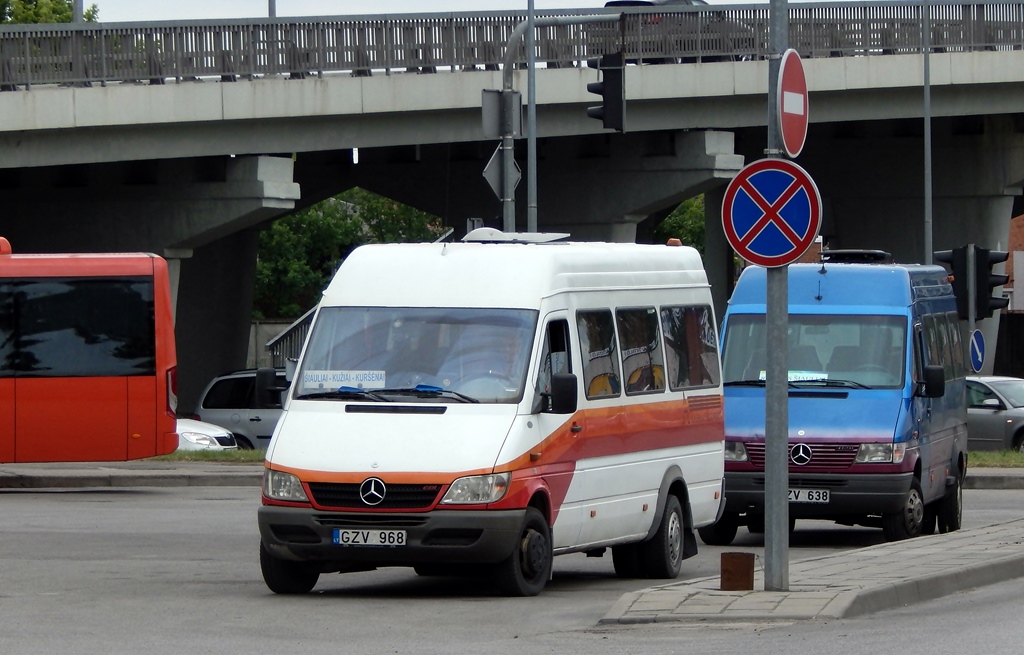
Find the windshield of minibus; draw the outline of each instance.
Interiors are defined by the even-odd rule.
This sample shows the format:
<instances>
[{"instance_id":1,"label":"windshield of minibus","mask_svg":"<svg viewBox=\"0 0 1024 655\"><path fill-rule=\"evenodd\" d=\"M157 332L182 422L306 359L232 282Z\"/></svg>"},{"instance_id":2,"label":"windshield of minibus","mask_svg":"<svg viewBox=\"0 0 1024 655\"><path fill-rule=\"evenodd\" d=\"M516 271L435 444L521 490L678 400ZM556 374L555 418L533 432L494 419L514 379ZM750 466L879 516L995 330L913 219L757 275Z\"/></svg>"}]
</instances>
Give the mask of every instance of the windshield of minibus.
<instances>
[{"instance_id":1,"label":"windshield of minibus","mask_svg":"<svg viewBox=\"0 0 1024 655\"><path fill-rule=\"evenodd\" d=\"M293 386L295 397L301 399L356 399L386 402L394 401L518 403L522 398L538 313L532 310L481 308L422 308L328 307L321 310L311 333L301 369Z\"/></svg>"},{"instance_id":2,"label":"windshield of minibus","mask_svg":"<svg viewBox=\"0 0 1024 655\"><path fill-rule=\"evenodd\" d=\"M898 388L903 386L907 324L907 318L902 316L870 315L792 315L788 317L787 367L789 384L800 386L846 386L856 388ZM723 355L724 383L731 386L764 384L766 375L766 328L764 315L733 314L729 317Z\"/></svg>"}]
</instances>

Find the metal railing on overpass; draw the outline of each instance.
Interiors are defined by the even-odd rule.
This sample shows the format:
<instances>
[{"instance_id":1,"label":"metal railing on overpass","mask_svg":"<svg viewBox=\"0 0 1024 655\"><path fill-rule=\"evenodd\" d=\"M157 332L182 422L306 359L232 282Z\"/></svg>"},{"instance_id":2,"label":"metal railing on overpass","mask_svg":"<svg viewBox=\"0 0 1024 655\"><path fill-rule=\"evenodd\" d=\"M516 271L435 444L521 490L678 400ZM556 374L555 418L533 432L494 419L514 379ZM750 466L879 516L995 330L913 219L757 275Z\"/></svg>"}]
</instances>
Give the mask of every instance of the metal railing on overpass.
<instances>
[{"instance_id":1,"label":"metal railing on overpass","mask_svg":"<svg viewBox=\"0 0 1024 655\"><path fill-rule=\"evenodd\" d=\"M340 73L369 76L375 73L499 70L507 42L516 26L527 19L524 12L461 13L143 23L6 25L0 27L0 89L9 90L40 84L90 85L117 82L182 82L211 78L226 81L276 75L299 78ZM1024 1L955 0L927 2L916 0L907 2L884 1L789 4L789 44L804 57L864 56L922 52L924 25L928 24L932 51L1010 50L1024 47ZM677 63L760 59L768 53L769 5L725 5L666 9L629 8L618 23L565 25L536 29L536 60L548 67L580 66L585 60L610 52L623 51L630 62ZM538 11L537 16L579 16L618 13L617 9ZM524 46L513 59L522 66L527 60Z\"/></svg>"}]
</instances>

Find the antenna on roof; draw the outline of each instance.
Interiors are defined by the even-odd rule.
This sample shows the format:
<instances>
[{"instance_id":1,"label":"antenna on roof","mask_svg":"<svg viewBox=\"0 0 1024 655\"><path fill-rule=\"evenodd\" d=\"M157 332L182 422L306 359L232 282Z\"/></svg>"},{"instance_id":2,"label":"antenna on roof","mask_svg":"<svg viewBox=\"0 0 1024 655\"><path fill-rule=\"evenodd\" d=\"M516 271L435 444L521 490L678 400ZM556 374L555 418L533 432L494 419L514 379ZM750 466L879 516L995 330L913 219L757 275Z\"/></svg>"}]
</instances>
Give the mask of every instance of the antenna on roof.
<instances>
[{"instance_id":1,"label":"antenna on roof","mask_svg":"<svg viewBox=\"0 0 1024 655\"><path fill-rule=\"evenodd\" d=\"M461 239L465 242L488 243L549 243L564 240L570 237L569 233L528 233L504 232L495 228L487 227L481 227L471 231Z\"/></svg>"},{"instance_id":2,"label":"antenna on roof","mask_svg":"<svg viewBox=\"0 0 1024 655\"><path fill-rule=\"evenodd\" d=\"M879 250L866 250L849 249L845 250L822 250L820 253L820 258L822 262L837 263L879 263L892 261L892 255L887 252Z\"/></svg>"}]
</instances>

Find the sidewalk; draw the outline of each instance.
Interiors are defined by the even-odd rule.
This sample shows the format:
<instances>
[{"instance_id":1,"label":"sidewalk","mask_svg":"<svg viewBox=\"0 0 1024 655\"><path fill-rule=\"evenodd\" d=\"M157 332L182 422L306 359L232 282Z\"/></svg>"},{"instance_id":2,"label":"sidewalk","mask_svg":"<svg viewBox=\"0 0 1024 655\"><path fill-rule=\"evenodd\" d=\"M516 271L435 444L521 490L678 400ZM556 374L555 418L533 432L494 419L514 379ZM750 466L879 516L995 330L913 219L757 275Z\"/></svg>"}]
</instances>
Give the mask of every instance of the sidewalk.
<instances>
[{"instance_id":1,"label":"sidewalk","mask_svg":"<svg viewBox=\"0 0 1024 655\"><path fill-rule=\"evenodd\" d=\"M727 621L758 622L851 617L896 608L1019 577L1024 577L1024 519L981 528L887 543L833 555L790 563L788 592L765 591L763 570L758 562L752 591L719 591L719 576L655 587L624 595L600 623L642 623L676 621Z\"/></svg>"},{"instance_id":2,"label":"sidewalk","mask_svg":"<svg viewBox=\"0 0 1024 655\"><path fill-rule=\"evenodd\" d=\"M258 486L262 481L263 463L176 462L143 460L124 462L11 464L0 464L0 489L9 488L31 489L46 488L103 487L169 487L192 486Z\"/></svg>"},{"instance_id":3,"label":"sidewalk","mask_svg":"<svg viewBox=\"0 0 1024 655\"><path fill-rule=\"evenodd\" d=\"M903 606L1018 577L1024 577L1024 519L987 527L882 544L838 554L789 563L788 591L764 591L763 561L755 560L753 591L720 591L720 576L661 585L624 595L600 621L605 624L628 624L674 621L726 621L755 622L831 618L846 618ZM264 465L197 462L138 461L129 462L42 464L0 464L0 489L103 487L259 486ZM965 484L966 489L1024 489L1024 469L969 469Z\"/></svg>"}]
</instances>

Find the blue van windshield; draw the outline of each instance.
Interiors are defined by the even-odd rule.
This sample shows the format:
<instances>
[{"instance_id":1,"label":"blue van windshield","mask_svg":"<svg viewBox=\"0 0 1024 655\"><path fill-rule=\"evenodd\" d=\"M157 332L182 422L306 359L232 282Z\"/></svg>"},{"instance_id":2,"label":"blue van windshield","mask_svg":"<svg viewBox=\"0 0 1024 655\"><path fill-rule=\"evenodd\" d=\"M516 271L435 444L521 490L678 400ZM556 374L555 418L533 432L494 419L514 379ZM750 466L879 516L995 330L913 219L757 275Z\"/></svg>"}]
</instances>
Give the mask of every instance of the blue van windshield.
<instances>
[{"instance_id":1,"label":"blue van windshield","mask_svg":"<svg viewBox=\"0 0 1024 655\"><path fill-rule=\"evenodd\" d=\"M808 315L790 314L789 318L787 362L789 383L800 385L840 384L853 387L900 388L904 384L906 353L907 317L894 315ZM723 356L723 380L726 385L764 382L766 370L766 327L764 314L731 314L728 319Z\"/></svg>"}]
</instances>

